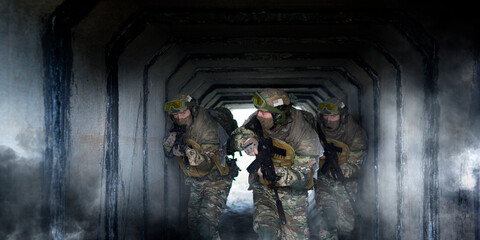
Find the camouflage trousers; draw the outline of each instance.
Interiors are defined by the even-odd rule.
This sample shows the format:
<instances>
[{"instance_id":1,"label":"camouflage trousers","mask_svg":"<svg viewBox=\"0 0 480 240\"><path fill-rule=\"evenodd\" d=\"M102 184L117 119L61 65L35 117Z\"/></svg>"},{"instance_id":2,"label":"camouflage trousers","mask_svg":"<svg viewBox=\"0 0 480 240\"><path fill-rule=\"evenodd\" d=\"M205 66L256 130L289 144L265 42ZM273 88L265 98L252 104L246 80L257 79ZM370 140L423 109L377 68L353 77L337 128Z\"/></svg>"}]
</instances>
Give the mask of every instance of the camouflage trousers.
<instances>
[{"instance_id":1,"label":"camouflage trousers","mask_svg":"<svg viewBox=\"0 0 480 240\"><path fill-rule=\"evenodd\" d=\"M319 232L320 239L325 240L338 240L339 235L348 237L354 229L355 219L355 214L350 202L346 191L342 183L326 177L324 176L319 176L319 179L315 183L315 200L317 209L321 216L321 220ZM357 191L357 182L351 181L346 183L346 185L351 197L355 202L355 198Z\"/></svg>"},{"instance_id":2,"label":"camouflage trousers","mask_svg":"<svg viewBox=\"0 0 480 240\"><path fill-rule=\"evenodd\" d=\"M274 191L270 188L257 182L256 184L252 185L254 201L254 214L253 219L254 229L260 236L260 232L266 229L273 231L276 238L272 239L308 239L309 235L309 231L307 221L307 215L308 195L307 191L294 191L287 187L282 187L278 189L279 197L282 203L286 218L286 225L282 225L280 221L277 209Z\"/></svg>"},{"instance_id":3,"label":"camouflage trousers","mask_svg":"<svg viewBox=\"0 0 480 240\"><path fill-rule=\"evenodd\" d=\"M214 180L206 179L201 181L194 179L189 179L188 183L190 184L190 196L188 204L188 224L190 231L190 235L192 239L220 239L220 238L217 228L220 217L224 209L226 209L226 203L229 192L232 185L232 178L228 177L229 178L219 178Z\"/></svg>"}]
</instances>

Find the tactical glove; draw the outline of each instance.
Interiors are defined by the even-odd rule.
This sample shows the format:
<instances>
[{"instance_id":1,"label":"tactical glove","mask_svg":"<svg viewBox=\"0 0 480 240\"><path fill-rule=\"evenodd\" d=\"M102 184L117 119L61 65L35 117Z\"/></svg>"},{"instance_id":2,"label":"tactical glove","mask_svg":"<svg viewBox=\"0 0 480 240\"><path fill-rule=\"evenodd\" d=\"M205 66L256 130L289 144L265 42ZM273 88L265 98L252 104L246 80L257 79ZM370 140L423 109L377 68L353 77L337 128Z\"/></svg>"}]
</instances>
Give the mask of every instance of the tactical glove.
<instances>
[{"instance_id":1,"label":"tactical glove","mask_svg":"<svg viewBox=\"0 0 480 240\"><path fill-rule=\"evenodd\" d=\"M343 163L345 164L341 164L340 167L342 171L345 178L350 178L353 174L355 170L347 163Z\"/></svg>"},{"instance_id":2,"label":"tactical glove","mask_svg":"<svg viewBox=\"0 0 480 240\"><path fill-rule=\"evenodd\" d=\"M277 184L280 186L289 186L294 182L297 180L297 176L289 169L286 167L275 167L275 171L276 173L280 178L281 179L277 180Z\"/></svg>"},{"instance_id":3,"label":"tactical glove","mask_svg":"<svg viewBox=\"0 0 480 240\"><path fill-rule=\"evenodd\" d=\"M277 181L278 186L288 186L294 189L303 190L307 184L309 179L305 177L305 175L300 173L299 171L292 169L287 168L289 167L275 167L276 174L281 178Z\"/></svg>"},{"instance_id":4,"label":"tactical glove","mask_svg":"<svg viewBox=\"0 0 480 240\"><path fill-rule=\"evenodd\" d=\"M258 141L254 138L250 138L246 140L243 145L244 145L243 150L244 148L245 153L250 156L255 156L258 152Z\"/></svg>"},{"instance_id":5,"label":"tactical glove","mask_svg":"<svg viewBox=\"0 0 480 240\"><path fill-rule=\"evenodd\" d=\"M174 132L170 132L166 138L164 138L163 145L166 152L170 152L175 141L176 137L176 133Z\"/></svg>"},{"instance_id":6,"label":"tactical glove","mask_svg":"<svg viewBox=\"0 0 480 240\"><path fill-rule=\"evenodd\" d=\"M181 151L180 153L179 147L178 145L174 147L173 148L173 154L176 156L182 156L184 155Z\"/></svg>"},{"instance_id":7,"label":"tactical glove","mask_svg":"<svg viewBox=\"0 0 480 240\"><path fill-rule=\"evenodd\" d=\"M189 147L187 147L185 151L187 157L191 166L197 166L201 164L205 160L204 156L203 156L194 149Z\"/></svg>"}]
</instances>

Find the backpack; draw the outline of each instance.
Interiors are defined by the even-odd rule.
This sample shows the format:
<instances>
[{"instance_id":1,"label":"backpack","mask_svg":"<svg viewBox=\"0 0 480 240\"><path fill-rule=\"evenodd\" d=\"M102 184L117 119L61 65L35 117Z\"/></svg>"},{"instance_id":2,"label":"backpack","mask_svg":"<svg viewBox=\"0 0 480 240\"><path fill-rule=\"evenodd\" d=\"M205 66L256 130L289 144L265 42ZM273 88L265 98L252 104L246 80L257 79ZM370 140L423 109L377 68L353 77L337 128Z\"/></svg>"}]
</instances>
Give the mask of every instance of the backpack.
<instances>
[{"instance_id":1,"label":"backpack","mask_svg":"<svg viewBox=\"0 0 480 240\"><path fill-rule=\"evenodd\" d=\"M313 114L305 110L297 110L301 112L305 121L310 124L313 129L317 132L317 129L316 120Z\"/></svg>"},{"instance_id":2,"label":"backpack","mask_svg":"<svg viewBox=\"0 0 480 240\"><path fill-rule=\"evenodd\" d=\"M214 118L225 131L225 132L228 136L227 144L226 149L226 154L229 155L233 155L236 151L234 147L233 139L230 137L233 131L238 128L238 126L237 122L233 117L233 115L229 109L224 107L217 107L213 109L207 109L208 113ZM219 136L221 135L219 132Z\"/></svg>"}]
</instances>

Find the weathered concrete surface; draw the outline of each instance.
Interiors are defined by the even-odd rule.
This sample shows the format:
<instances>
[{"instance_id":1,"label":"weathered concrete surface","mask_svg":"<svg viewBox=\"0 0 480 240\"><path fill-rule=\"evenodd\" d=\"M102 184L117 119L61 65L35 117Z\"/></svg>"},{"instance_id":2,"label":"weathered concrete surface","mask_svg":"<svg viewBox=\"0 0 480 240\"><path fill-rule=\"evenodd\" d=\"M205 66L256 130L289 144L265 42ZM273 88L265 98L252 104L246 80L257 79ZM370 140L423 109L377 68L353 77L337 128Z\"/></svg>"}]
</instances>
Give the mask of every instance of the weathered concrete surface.
<instances>
[{"instance_id":1,"label":"weathered concrete surface","mask_svg":"<svg viewBox=\"0 0 480 240\"><path fill-rule=\"evenodd\" d=\"M365 10L373 6L381 7L388 3L372 0L362 7L348 1L325 2L325 7L305 0L299 2L243 1L226 5L220 1L183 2L131 1L99 1L75 26L62 32L72 49L72 59L70 82L66 106L51 100L48 76L44 72L57 66L45 66L45 47L41 44L48 18L58 6L70 6L71 1L45 1L37 2L8 0L0 3L0 84L0 182L4 187L0 188L0 239L44 239L47 235L69 239L179 239L184 232L187 189L176 162L164 157L161 141L169 126L163 110L164 101L182 89L212 106L250 104L251 92L260 86L278 86L296 94L311 108L330 95L343 98L369 135L369 149L363 172L359 202L363 224L356 230L357 237L363 239L479 239L479 180L479 74L478 17L469 11L416 11L414 3L391 2L391 7L406 7L401 11L386 9ZM221 233L227 239L253 238L248 215L231 212L222 217ZM51 172L45 170L52 143L62 143L52 149L66 149L65 165ZM57 123L51 119L51 108L68 112ZM44 205L57 195L61 196L46 214ZM65 183L47 182L64 173ZM189 8L190 14L167 13L185 8ZM118 83L118 90L107 89L107 83ZM56 142L56 131L69 134ZM230 11L209 11L222 5ZM42 219L58 225L41 226ZM118 110L118 120L107 114ZM118 93L118 105L109 103ZM118 168L108 168L106 162L118 164ZM285 10L280 12L263 11L273 8ZM118 121L118 128L112 128L112 121ZM108 147L117 142L118 149ZM110 154L119 157L106 160ZM241 11L247 5L251 11Z\"/></svg>"}]
</instances>

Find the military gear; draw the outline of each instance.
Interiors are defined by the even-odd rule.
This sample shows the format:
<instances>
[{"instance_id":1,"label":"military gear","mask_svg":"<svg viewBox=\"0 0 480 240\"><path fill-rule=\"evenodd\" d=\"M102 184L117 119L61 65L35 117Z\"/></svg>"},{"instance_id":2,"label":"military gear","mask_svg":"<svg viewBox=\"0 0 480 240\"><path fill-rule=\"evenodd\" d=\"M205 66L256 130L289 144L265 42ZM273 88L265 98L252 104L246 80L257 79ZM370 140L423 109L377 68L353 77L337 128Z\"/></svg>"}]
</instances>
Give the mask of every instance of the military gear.
<instances>
[{"instance_id":1,"label":"military gear","mask_svg":"<svg viewBox=\"0 0 480 240\"><path fill-rule=\"evenodd\" d=\"M355 209L355 203L347 188L345 184L345 177L339 163L338 154L342 154L344 148L338 147L331 142L328 142L320 126L317 127L318 131L318 135L321 142L325 150L324 155L325 156L323 165L320 169L321 173L324 174L330 173L334 180L338 180L344 187L349 201L350 201L352 207Z\"/></svg>"},{"instance_id":2,"label":"military gear","mask_svg":"<svg viewBox=\"0 0 480 240\"><path fill-rule=\"evenodd\" d=\"M184 165L187 170L191 169L190 168L190 165L187 156L185 155L185 151L187 147L187 144L185 140L186 129L186 125L182 125L180 126L176 124L174 124L173 128L170 130L169 137L171 133L175 133L175 140L173 144L173 148L170 148L170 150L168 154L168 157L172 157L174 155L180 158Z\"/></svg>"},{"instance_id":3,"label":"military gear","mask_svg":"<svg viewBox=\"0 0 480 240\"><path fill-rule=\"evenodd\" d=\"M218 124L222 127L224 134L221 133L219 128L220 147L221 155L221 159L224 159L226 155L234 155L235 151L235 147L234 146L233 141L230 136L234 130L238 128L237 121L233 117L233 115L229 109L222 107L218 107L213 109L207 109L208 113L216 120Z\"/></svg>"},{"instance_id":4,"label":"military gear","mask_svg":"<svg viewBox=\"0 0 480 240\"><path fill-rule=\"evenodd\" d=\"M253 156L255 155L254 150L258 148L258 141L256 139L252 138L248 139L247 140L244 144L244 148L243 149L249 156Z\"/></svg>"},{"instance_id":5,"label":"military gear","mask_svg":"<svg viewBox=\"0 0 480 240\"><path fill-rule=\"evenodd\" d=\"M307 191L296 191L289 188L279 188L278 192L281 203L282 202L287 221L287 225L281 225L275 205L276 201L274 192L267 186L257 183L256 185L252 185L254 204L254 211L253 215L254 219L253 227L257 234L261 234L262 229L268 228L274 231L275 239L309 239L309 231L306 214L308 203L308 195Z\"/></svg>"},{"instance_id":6,"label":"military gear","mask_svg":"<svg viewBox=\"0 0 480 240\"><path fill-rule=\"evenodd\" d=\"M229 192L231 188L232 182L232 178L221 177L218 171L214 171L202 178L188 178L187 182L190 186L190 194L188 202L188 223L189 231L191 235L191 239L197 239L201 236L204 237L213 236L209 239L219 239L219 234L217 228L220 218L226 208L226 204Z\"/></svg>"},{"instance_id":7,"label":"military gear","mask_svg":"<svg viewBox=\"0 0 480 240\"><path fill-rule=\"evenodd\" d=\"M350 155L350 150L348 146L344 143L331 139L326 139L327 142L332 144L336 147L342 149L340 152L337 152L338 163L340 166L340 167L346 163ZM325 159L320 158L319 165L320 169L322 168L325 163ZM329 173L331 168L331 166L327 168L327 172Z\"/></svg>"},{"instance_id":8,"label":"military gear","mask_svg":"<svg viewBox=\"0 0 480 240\"><path fill-rule=\"evenodd\" d=\"M183 161L177 157L180 167L185 175L185 183L190 186L190 192L188 206L188 221L189 231L192 237L196 238L200 236L215 238L219 236L217 229L219 219L222 213L226 208L226 202L233 180L238 174L239 170L235 163L235 159L220 158L220 129L224 130L221 125L209 114L205 108L198 106L191 108L192 116L192 123L185 127L186 156L189 164L191 163L190 169L186 169ZM169 143L166 139L164 142Z\"/></svg>"},{"instance_id":9,"label":"military gear","mask_svg":"<svg viewBox=\"0 0 480 240\"><path fill-rule=\"evenodd\" d=\"M340 234L348 235L353 231L355 224L355 214L344 187L332 179L322 175L315 183L315 198L318 211L322 219L319 229L319 236L321 240L339 239ZM346 182L346 186L353 199L356 200L357 188L358 184L354 181Z\"/></svg>"},{"instance_id":10,"label":"military gear","mask_svg":"<svg viewBox=\"0 0 480 240\"><path fill-rule=\"evenodd\" d=\"M283 91L276 89L266 89L260 93L256 92L252 99L255 107L269 112L273 115L273 120L275 124L284 124L288 116L289 111L292 107L289 96Z\"/></svg>"},{"instance_id":11,"label":"military gear","mask_svg":"<svg viewBox=\"0 0 480 240\"><path fill-rule=\"evenodd\" d=\"M169 114L172 114L185 111L190 108L194 106L196 106L196 104L193 100L193 99L190 95L182 93L175 95L169 102L165 103L165 111L169 112Z\"/></svg>"},{"instance_id":12,"label":"military gear","mask_svg":"<svg viewBox=\"0 0 480 240\"><path fill-rule=\"evenodd\" d=\"M202 177L206 175L217 168L221 175L228 175L229 171L228 165L221 166L220 158L220 154L218 151L215 155L213 160L214 160L215 165L211 168L205 171L196 167L200 165L204 161L204 157L199 153L201 149L200 145L191 139L187 139L186 141L188 145L187 150L185 150L186 154L190 164L190 169L186 169L183 159L183 157L179 157L178 160L179 163L186 176L191 177Z\"/></svg>"},{"instance_id":13,"label":"military gear","mask_svg":"<svg viewBox=\"0 0 480 240\"><path fill-rule=\"evenodd\" d=\"M282 225L286 225L286 219L282 204L279 198L278 194L278 190L275 182L279 179L276 174L275 168L272 159L275 154L286 156L286 151L273 146L272 138L265 138L261 127L258 118L252 118L246 125L246 127L252 130L256 133L259 138L258 145L258 153L255 160L247 167L247 170L250 174L257 170L259 166L262 174L261 179L268 181L268 186L274 190L277 210Z\"/></svg>"},{"instance_id":14,"label":"military gear","mask_svg":"<svg viewBox=\"0 0 480 240\"><path fill-rule=\"evenodd\" d=\"M195 106L196 104L192 102L187 102L176 100L168 102L165 105L165 111L168 111L174 113L184 111L187 109L184 107L188 107Z\"/></svg>"},{"instance_id":15,"label":"military gear","mask_svg":"<svg viewBox=\"0 0 480 240\"><path fill-rule=\"evenodd\" d=\"M321 114L329 115L338 114L343 114L347 113L347 109L345 105L340 99L336 98L329 98L324 102L319 104L318 108Z\"/></svg>"},{"instance_id":16,"label":"military gear","mask_svg":"<svg viewBox=\"0 0 480 240\"><path fill-rule=\"evenodd\" d=\"M318 137L312 127L304 118L302 113L292 107L288 113L284 124L278 124L270 129L262 129L265 138L278 139L290 145L295 151L291 167L287 171L292 174L297 175L296 179L286 179L282 187L278 187L278 194L283 206L287 224L282 226L276 204L275 192L270 188L260 183L259 176L256 171L249 175L249 189L253 190L254 200L254 230L259 234L259 230L265 227L275 229L277 239L307 239L309 235L306 214L308 202L308 194L305 185L311 174L313 174L312 169L318 162L318 157L320 153L320 145ZM233 138L237 150L244 149L247 139L252 138L259 139L255 132L243 126L234 131ZM256 113L250 116L247 122L256 117ZM262 95L266 101L270 101L266 97Z\"/></svg>"},{"instance_id":17,"label":"military gear","mask_svg":"<svg viewBox=\"0 0 480 240\"><path fill-rule=\"evenodd\" d=\"M258 230L258 239L261 240L273 240L277 239L276 234L276 233L275 229L271 228L263 227Z\"/></svg>"},{"instance_id":18,"label":"military gear","mask_svg":"<svg viewBox=\"0 0 480 240\"><path fill-rule=\"evenodd\" d=\"M361 166L367 150L367 139L365 131L356 123L352 116L346 114L342 120L340 126L336 129L325 128L323 119L316 119L320 123L318 129L322 130L328 143L333 143L336 148L342 149L340 154L337 154L338 158L338 163L346 181L344 183L337 181L328 174L324 175L319 170L319 176L315 183L315 194L316 206L322 218L330 220L322 221L319 234L320 239L338 239L338 235L348 235L353 231L355 220L355 211L351 202L355 202L357 190L356 173ZM348 200L351 196L352 200ZM324 163L321 160L320 164Z\"/></svg>"},{"instance_id":19,"label":"military gear","mask_svg":"<svg viewBox=\"0 0 480 240\"><path fill-rule=\"evenodd\" d=\"M168 137L164 139L163 144L163 145L166 150L166 152L170 152L171 151L175 141L176 137L176 132L169 132Z\"/></svg>"}]
</instances>

